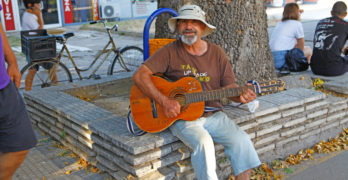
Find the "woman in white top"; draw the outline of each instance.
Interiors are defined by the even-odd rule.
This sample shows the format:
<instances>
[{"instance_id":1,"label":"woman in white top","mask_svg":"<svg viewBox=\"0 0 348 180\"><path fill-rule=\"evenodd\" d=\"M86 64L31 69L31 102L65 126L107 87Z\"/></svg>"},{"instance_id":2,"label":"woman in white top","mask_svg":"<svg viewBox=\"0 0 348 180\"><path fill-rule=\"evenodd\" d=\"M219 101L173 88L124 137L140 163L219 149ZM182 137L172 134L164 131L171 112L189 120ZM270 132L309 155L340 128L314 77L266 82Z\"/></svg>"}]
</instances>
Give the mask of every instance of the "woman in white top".
<instances>
[{"instance_id":1,"label":"woman in white top","mask_svg":"<svg viewBox=\"0 0 348 180\"><path fill-rule=\"evenodd\" d=\"M23 14L22 17L22 30L39 30L44 28L44 24L41 9L41 0L23 0L26 10ZM34 77L39 69L40 68L39 65L35 65L35 66L30 69L29 70L27 75L25 79L25 90L29 92L32 88L33 81ZM49 72L51 80L51 82L58 82L57 73L56 75L55 68L51 68L53 67L53 63L41 63L40 66L41 66Z\"/></svg>"},{"instance_id":2,"label":"woman in white top","mask_svg":"<svg viewBox=\"0 0 348 180\"><path fill-rule=\"evenodd\" d=\"M23 13L22 18L22 30L30 30L43 29L43 20L41 10L41 6L40 4L41 0L24 0L24 4L26 8L26 11Z\"/></svg>"},{"instance_id":3,"label":"woman in white top","mask_svg":"<svg viewBox=\"0 0 348 180\"><path fill-rule=\"evenodd\" d=\"M312 53L312 49L308 46L304 46L304 33L302 25L300 21L300 16L303 11L304 10L300 10L298 4L294 3L288 3L284 8L282 20L276 26L271 36L270 41L270 47L274 58L274 62L275 68L279 70L283 69L287 69L285 58L286 53L293 48L297 48L302 50L309 61Z\"/></svg>"}]
</instances>

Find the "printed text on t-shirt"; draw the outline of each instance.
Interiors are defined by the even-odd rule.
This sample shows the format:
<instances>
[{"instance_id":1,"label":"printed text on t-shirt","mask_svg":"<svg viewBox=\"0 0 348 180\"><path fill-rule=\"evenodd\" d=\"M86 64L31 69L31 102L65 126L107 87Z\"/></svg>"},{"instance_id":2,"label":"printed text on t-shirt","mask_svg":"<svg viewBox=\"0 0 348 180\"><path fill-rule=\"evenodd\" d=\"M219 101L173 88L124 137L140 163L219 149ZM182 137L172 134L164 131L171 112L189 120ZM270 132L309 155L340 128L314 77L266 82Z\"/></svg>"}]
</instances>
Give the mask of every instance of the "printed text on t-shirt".
<instances>
[{"instance_id":1,"label":"printed text on t-shirt","mask_svg":"<svg viewBox=\"0 0 348 180\"><path fill-rule=\"evenodd\" d=\"M194 77L201 82L208 82L210 81L210 77L207 72L197 72L197 69L195 67L191 67L188 63L187 65L181 65L181 67L184 71L184 76L194 75Z\"/></svg>"}]
</instances>

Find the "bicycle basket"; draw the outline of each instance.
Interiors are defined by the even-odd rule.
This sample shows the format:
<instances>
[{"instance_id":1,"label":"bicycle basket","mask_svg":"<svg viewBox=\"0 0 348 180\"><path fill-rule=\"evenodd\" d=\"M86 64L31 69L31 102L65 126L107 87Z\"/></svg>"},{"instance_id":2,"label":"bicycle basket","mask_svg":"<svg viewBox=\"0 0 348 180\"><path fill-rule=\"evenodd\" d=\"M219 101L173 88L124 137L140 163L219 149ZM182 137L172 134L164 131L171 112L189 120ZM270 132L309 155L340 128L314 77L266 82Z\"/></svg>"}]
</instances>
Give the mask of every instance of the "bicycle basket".
<instances>
[{"instance_id":1,"label":"bicycle basket","mask_svg":"<svg viewBox=\"0 0 348 180\"><path fill-rule=\"evenodd\" d=\"M21 43L22 51L26 56L28 63L30 63L33 61L37 61L50 59L56 57L56 38L48 35L46 30L31 30L27 31L21 31Z\"/></svg>"}]
</instances>

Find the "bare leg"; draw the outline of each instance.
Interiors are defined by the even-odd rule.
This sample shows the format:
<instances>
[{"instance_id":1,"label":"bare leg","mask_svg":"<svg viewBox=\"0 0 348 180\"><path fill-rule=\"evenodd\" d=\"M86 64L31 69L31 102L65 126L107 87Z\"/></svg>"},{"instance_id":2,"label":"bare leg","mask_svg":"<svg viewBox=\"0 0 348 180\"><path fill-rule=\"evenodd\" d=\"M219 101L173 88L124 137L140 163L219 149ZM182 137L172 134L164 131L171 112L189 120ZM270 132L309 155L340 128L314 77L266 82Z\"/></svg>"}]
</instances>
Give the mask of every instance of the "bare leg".
<instances>
[{"instance_id":1,"label":"bare leg","mask_svg":"<svg viewBox=\"0 0 348 180\"><path fill-rule=\"evenodd\" d=\"M35 74L36 76L37 70L34 68L30 68L32 69L29 69L28 73L25 79L25 89L26 91L30 91L32 88L33 81Z\"/></svg>"},{"instance_id":2,"label":"bare leg","mask_svg":"<svg viewBox=\"0 0 348 180\"><path fill-rule=\"evenodd\" d=\"M54 66L50 69L48 70L50 78L52 84L54 84L54 85L58 83L58 79L56 71L57 67L56 65Z\"/></svg>"},{"instance_id":3,"label":"bare leg","mask_svg":"<svg viewBox=\"0 0 348 180\"><path fill-rule=\"evenodd\" d=\"M14 152L4 153L0 153L0 179L3 180L11 180L11 178L17 169L21 164L25 158L29 150L23 150L25 151Z\"/></svg>"},{"instance_id":4,"label":"bare leg","mask_svg":"<svg viewBox=\"0 0 348 180\"><path fill-rule=\"evenodd\" d=\"M308 63L310 64L310 60L312 55L312 49L308 46L304 46L304 54L307 58Z\"/></svg>"},{"instance_id":5,"label":"bare leg","mask_svg":"<svg viewBox=\"0 0 348 180\"><path fill-rule=\"evenodd\" d=\"M342 53L347 56L348 56L348 53L345 52L348 51L348 45L345 45L342 50Z\"/></svg>"},{"instance_id":6,"label":"bare leg","mask_svg":"<svg viewBox=\"0 0 348 180\"><path fill-rule=\"evenodd\" d=\"M251 169L249 169L241 173L237 176L236 175L236 180L250 180L251 176Z\"/></svg>"}]
</instances>

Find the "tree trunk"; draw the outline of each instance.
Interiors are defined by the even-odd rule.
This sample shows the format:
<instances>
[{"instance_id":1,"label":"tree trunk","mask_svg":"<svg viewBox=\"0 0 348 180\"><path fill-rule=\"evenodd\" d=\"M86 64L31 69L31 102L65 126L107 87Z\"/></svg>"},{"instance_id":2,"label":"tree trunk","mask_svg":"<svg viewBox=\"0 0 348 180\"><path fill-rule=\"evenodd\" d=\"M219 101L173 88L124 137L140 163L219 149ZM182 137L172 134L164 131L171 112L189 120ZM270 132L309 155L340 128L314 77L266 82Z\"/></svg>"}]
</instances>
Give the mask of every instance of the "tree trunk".
<instances>
[{"instance_id":1,"label":"tree trunk","mask_svg":"<svg viewBox=\"0 0 348 180\"><path fill-rule=\"evenodd\" d=\"M273 58L269 46L269 41L267 29L266 1L262 0L217 0L192 0L192 4L198 4L206 13L206 18L207 22L217 27L215 32L206 37L205 39L221 46L225 52L233 67L233 69L239 84L245 84L246 81L253 79L261 81L270 79L276 77L274 69ZM175 38L176 36L168 31L167 19L171 16L167 14L158 15L156 22L156 38ZM179 7L191 0L158 0L158 8L171 8L177 11Z\"/></svg>"}]
</instances>

